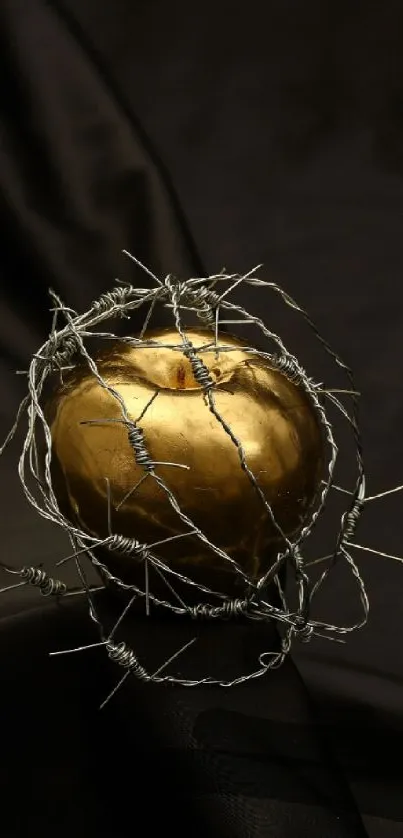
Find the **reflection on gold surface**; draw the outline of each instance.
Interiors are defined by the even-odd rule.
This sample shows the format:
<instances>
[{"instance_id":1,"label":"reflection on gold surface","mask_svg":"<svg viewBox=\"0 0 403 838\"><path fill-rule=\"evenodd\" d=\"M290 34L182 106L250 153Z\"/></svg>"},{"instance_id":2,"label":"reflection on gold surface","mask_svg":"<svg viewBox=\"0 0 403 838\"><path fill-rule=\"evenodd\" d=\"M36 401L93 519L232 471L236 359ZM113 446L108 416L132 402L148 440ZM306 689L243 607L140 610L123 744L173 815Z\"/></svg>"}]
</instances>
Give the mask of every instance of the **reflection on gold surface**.
<instances>
[{"instance_id":1,"label":"reflection on gold surface","mask_svg":"<svg viewBox=\"0 0 403 838\"><path fill-rule=\"evenodd\" d=\"M139 418L156 390L158 394L137 424L143 429L145 445L153 461L185 464L189 469L160 465L155 469L172 491L184 513L217 545L237 560L246 572L256 578L270 562L279 546L278 534L260 498L243 470L238 449L212 413L192 373L188 359L179 351L161 347L138 348L119 342L96 360L101 377L122 396L131 421ZM87 531L105 538L108 533L108 507L107 482L109 478L112 504L111 518L112 532L136 538L140 542L150 544L188 529L171 506L162 488L149 475L132 494L128 494L144 475L144 469L136 464L125 423L104 421L122 419L120 404L86 368L77 369L53 397L48 409L53 443L53 475L55 491L64 513ZM214 394L216 408L241 444L248 468L253 472L282 529L290 535L299 529L317 494L323 467L323 442L319 423L305 392L267 364L242 350L240 341L227 335L219 337L222 344L235 348L230 353L211 349L200 354L215 381ZM191 575L194 568L204 568L210 573L231 568L193 535L160 546L154 551L162 560ZM146 339L178 346L181 341L175 329L149 333ZM186 335L196 348L214 341L213 335L205 330L189 330ZM81 424L90 420L99 420L99 424ZM120 562L136 562L131 557Z\"/></svg>"}]
</instances>

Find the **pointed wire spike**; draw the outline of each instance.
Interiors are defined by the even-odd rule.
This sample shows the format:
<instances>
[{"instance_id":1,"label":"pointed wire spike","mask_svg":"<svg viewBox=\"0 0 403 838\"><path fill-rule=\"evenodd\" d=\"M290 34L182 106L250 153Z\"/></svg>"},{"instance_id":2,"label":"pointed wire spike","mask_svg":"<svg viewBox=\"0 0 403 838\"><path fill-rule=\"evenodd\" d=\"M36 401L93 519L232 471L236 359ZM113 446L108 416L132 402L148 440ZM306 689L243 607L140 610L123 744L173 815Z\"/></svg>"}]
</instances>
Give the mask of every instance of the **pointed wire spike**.
<instances>
[{"instance_id":1,"label":"pointed wire spike","mask_svg":"<svg viewBox=\"0 0 403 838\"><path fill-rule=\"evenodd\" d=\"M145 593L146 611L146 615L150 617L150 600L149 577L149 562L147 556L145 559Z\"/></svg>"},{"instance_id":2,"label":"pointed wire spike","mask_svg":"<svg viewBox=\"0 0 403 838\"><path fill-rule=\"evenodd\" d=\"M352 496L353 494L354 493L350 490L345 488L334 483L332 483L330 488L331 488L336 491ZM321 482L322 485L326 486L328 485L327 481L323 480Z\"/></svg>"},{"instance_id":3,"label":"pointed wire spike","mask_svg":"<svg viewBox=\"0 0 403 838\"><path fill-rule=\"evenodd\" d=\"M100 710L104 709L109 702L118 691L130 674L130 670L127 670L115 686L111 691L106 698L101 704L99 708Z\"/></svg>"},{"instance_id":4,"label":"pointed wire spike","mask_svg":"<svg viewBox=\"0 0 403 838\"><path fill-rule=\"evenodd\" d=\"M148 268L138 259L135 256L125 249L123 249L122 253L132 260L132 261L162 287L164 283Z\"/></svg>"},{"instance_id":5,"label":"pointed wire spike","mask_svg":"<svg viewBox=\"0 0 403 838\"><path fill-rule=\"evenodd\" d=\"M112 537L112 527L111 504L111 494L110 481L108 477L104 477L107 485L107 519L108 533L109 537Z\"/></svg>"},{"instance_id":6,"label":"pointed wire spike","mask_svg":"<svg viewBox=\"0 0 403 838\"><path fill-rule=\"evenodd\" d=\"M161 390L157 389L150 398L143 409L138 417L134 420L134 424L137 424L144 416L150 407L151 405L157 397L159 395L160 391Z\"/></svg>"},{"instance_id":7,"label":"pointed wire spike","mask_svg":"<svg viewBox=\"0 0 403 838\"><path fill-rule=\"evenodd\" d=\"M154 310L155 306L157 302L157 296L154 296L151 302L146 316L139 336L140 340L142 340L146 332Z\"/></svg>"},{"instance_id":8,"label":"pointed wire spike","mask_svg":"<svg viewBox=\"0 0 403 838\"><path fill-rule=\"evenodd\" d=\"M360 550L366 552L377 555L384 558L388 558L394 560L398 562L403 563L403 557L396 556L370 547L347 541L344 543L349 546Z\"/></svg>"},{"instance_id":9,"label":"pointed wire spike","mask_svg":"<svg viewBox=\"0 0 403 838\"><path fill-rule=\"evenodd\" d=\"M22 417L25 409L28 405L30 401L30 395L28 394L23 398L18 407L14 423L7 435L4 441L0 447L0 457L8 445L13 439L17 431Z\"/></svg>"},{"instance_id":10,"label":"pointed wire spike","mask_svg":"<svg viewBox=\"0 0 403 838\"><path fill-rule=\"evenodd\" d=\"M304 567L310 567L318 564L330 559L334 557L334 553L332 553L304 563Z\"/></svg>"},{"instance_id":11,"label":"pointed wire spike","mask_svg":"<svg viewBox=\"0 0 403 838\"><path fill-rule=\"evenodd\" d=\"M181 605L186 611L188 610L186 604L175 590L168 580L163 572L159 568L155 563L151 563L153 568L161 578L165 584Z\"/></svg>"},{"instance_id":12,"label":"pointed wire spike","mask_svg":"<svg viewBox=\"0 0 403 838\"><path fill-rule=\"evenodd\" d=\"M154 461L154 465L157 466L157 465L162 466L167 466L181 468L185 470L190 470L190 466L186 465L187 464L169 462L161 461Z\"/></svg>"},{"instance_id":13,"label":"pointed wire spike","mask_svg":"<svg viewBox=\"0 0 403 838\"><path fill-rule=\"evenodd\" d=\"M64 597L80 596L84 595L88 592L83 588L84 589L75 590L75 589L67 591L64 595ZM105 590L105 585L102 585L93 587L89 588L90 592L91 593L95 593L102 590Z\"/></svg>"},{"instance_id":14,"label":"pointed wire spike","mask_svg":"<svg viewBox=\"0 0 403 838\"><path fill-rule=\"evenodd\" d=\"M153 678L160 674L168 665L180 655L189 647L195 643L198 637L195 637L184 645L167 660L155 671L151 677Z\"/></svg>"},{"instance_id":15,"label":"pointed wire spike","mask_svg":"<svg viewBox=\"0 0 403 838\"><path fill-rule=\"evenodd\" d=\"M392 494L397 493L403 490L403 485L398 485L398 486L380 493L378 493L372 496L366 497L365 500L366 503L375 500L380 499L386 496L388 496Z\"/></svg>"},{"instance_id":16,"label":"pointed wire spike","mask_svg":"<svg viewBox=\"0 0 403 838\"><path fill-rule=\"evenodd\" d=\"M336 642L340 644L345 644L346 642L344 639L335 637L333 636L327 635L314 631L313 632L313 636L314 636L328 640L332 642Z\"/></svg>"},{"instance_id":17,"label":"pointed wire spike","mask_svg":"<svg viewBox=\"0 0 403 838\"><path fill-rule=\"evenodd\" d=\"M2 594L12 590L14 590L22 586L27 586L28 583L26 581L22 581L6 587L0 589L0 594Z\"/></svg>"},{"instance_id":18,"label":"pointed wire spike","mask_svg":"<svg viewBox=\"0 0 403 838\"><path fill-rule=\"evenodd\" d=\"M126 494L116 507L116 512L117 510L118 512L121 507L132 495L140 486L150 475L148 471L147 473L143 475L140 479Z\"/></svg>"},{"instance_id":19,"label":"pointed wire spike","mask_svg":"<svg viewBox=\"0 0 403 838\"><path fill-rule=\"evenodd\" d=\"M218 342L219 318L219 314L220 308L218 304L215 311L215 332L214 336L215 348L215 358L217 361L219 357Z\"/></svg>"},{"instance_id":20,"label":"pointed wire spike","mask_svg":"<svg viewBox=\"0 0 403 838\"><path fill-rule=\"evenodd\" d=\"M196 534L199 532L196 528L187 532L174 535L158 541L148 545L148 549L152 549L158 546L163 545L169 542L189 536Z\"/></svg>"},{"instance_id":21,"label":"pointed wire spike","mask_svg":"<svg viewBox=\"0 0 403 838\"><path fill-rule=\"evenodd\" d=\"M319 392L330 394L344 394L357 396L361 396L360 392L355 390L338 388L325 388L319 384L315 389Z\"/></svg>"},{"instance_id":22,"label":"pointed wire spike","mask_svg":"<svg viewBox=\"0 0 403 838\"><path fill-rule=\"evenodd\" d=\"M257 271L263 268L263 263L260 263L256 265L246 273L243 277L245 279L254 278L253 274ZM257 277L256 279L259 281Z\"/></svg>"},{"instance_id":23,"label":"pointed wire spike","mask_svg":"<svg viewBox=\"0 0 403 838\"><path fill-rule=\"evenodd\" d=\"M216 303L218 305L220 304L222 300L232 292L245 278L244 276L240 276L242 277L238 277L236 281L227 289L220 295Z\"/></svg>"},{"instance_id":24,"label":"pointed wire spike","mask_svg":"<svg viewBox=\"0 0 403 838\"><path fill-rule=\"evenodd\" d=\"M111 642L116 632L120 625L132 606L138 595L135 593L130 599L126 605L114 626L109 636L108 641Z\"/></svg>"},{"instance_id":25,"label":"pointed wire spike","mask_svg":"<svg viewBox=\"0 0 403 838\"><path fill-rule=\"evenodd\" d=\"M89 545L65 557L57 562L55 566L58 567L70 560L75 559L79 556L87 552L95 547L101 546L110 540L110 535L105 539L100 541L95 543L96 544Z\"/></svg>"},{"instance_id":26,"label":"pointed wire spike","mask_svg":"<svg viewBox=\"0 0 403 838\"><path fill-rule=\"evenodd\" d=\"M103 646L105 646L107 641L100 641L95 643L77 647L68 649L58 650L53 652L49 652L49 656L58 656L66 654L70 654L91 649L97 648Z\"/></svg>"},{"instance_id":27,"label":"pointed wire spike","mask_svg":"<svg viewBox=\"0 0 403 838\"><path fill-rule=\"evenodd\" d=\"M242 324L246 324L255 323L255 320L251 319L240 319L236 320L221 320L219 321L219 325L229 325Z\"/></svg>"}]
</instances>

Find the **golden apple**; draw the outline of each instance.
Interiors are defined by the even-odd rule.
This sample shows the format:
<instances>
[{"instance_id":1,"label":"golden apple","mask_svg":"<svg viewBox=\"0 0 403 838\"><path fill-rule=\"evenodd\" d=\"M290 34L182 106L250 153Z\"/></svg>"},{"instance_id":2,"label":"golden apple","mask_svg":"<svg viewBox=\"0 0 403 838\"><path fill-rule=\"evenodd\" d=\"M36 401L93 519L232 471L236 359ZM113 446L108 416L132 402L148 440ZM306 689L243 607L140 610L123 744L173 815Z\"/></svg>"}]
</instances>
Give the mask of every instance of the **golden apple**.
<instances>
[{"instance_id":1,"label":"golden apple","mask_svg":"<svg viewBox=\"0 0 403 838\"><path fill-rule=\"evenodd\" d=\"M123 398L128 417L142 428L144 443L153 462L186 465L186 469L170 465L155 465L155 472L166 482L184 513L218 547L232 557L253 580L265 571L283 544L263 503L242 467L238 448L209 408L205 394L193 376L190 362L182 352L162 344L180 345L177 331L164 329L147 335L156 345L141 348L119 341L96 359L103 380ZM112 532L137 539L140 543L155 543L189 531L152 475L146 476L143 467L136 462L119 403L86 367L78 367L53 396L48 413L53 445L52 466L55 491L65 515L87 532L105 539L108 534L108 496L110 500L109 524ZM213 393L216 409L242 445L247 463L271 507L278 523L288 537L296 533L310 514L323 474L323 439L318 418L304 390L260 358L242 350L242 342L233 336L221 335L218 343L231 347L231 351L203 350L201 357L215 383ZM194 578L206 578L214 588L214 575L225 578L230 587L235 578L232 566L192 534L158 545L153 551L163 562ZM108 553L108 565L126 581L131 579L140 560ZM196 349L214 342L211 331L191 328L186 335Z\"/></svg>"}]
</instances>

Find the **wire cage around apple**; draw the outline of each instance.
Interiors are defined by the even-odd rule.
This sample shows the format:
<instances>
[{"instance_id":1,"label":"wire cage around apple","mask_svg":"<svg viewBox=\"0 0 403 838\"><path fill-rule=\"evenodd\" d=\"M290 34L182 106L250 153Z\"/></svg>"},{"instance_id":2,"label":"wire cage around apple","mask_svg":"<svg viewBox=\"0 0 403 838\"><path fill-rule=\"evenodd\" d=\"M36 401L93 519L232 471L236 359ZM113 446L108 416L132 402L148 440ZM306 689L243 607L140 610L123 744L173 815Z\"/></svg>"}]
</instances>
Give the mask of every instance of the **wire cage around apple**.
<instances>
[{"instance_id":1,"label":"wire cage around apple","mask_svg":"<svg viewBox=\"0 0 403 838\"><path fill-rule=\"evenodd\" d=\"M275 283L258 279L255 269L244 275L229 275L223 272L213 276L180 281L169 275L163 281L127 253L154 281L150 289L121 283L93 303L90 310L80 315L68 307L51 291L54 304L51 336L32 358L27 375L28 390L5 444L11 440L23 415L27 419L28 427L17 470L26 499L42 517L60 526L72 545L72 553L61 562L71 560L75 563L84 595L88 598L89 614L99 633L99 645L103 645L109 658L124 668L123 678L131 673L144 681L195 686L203 683L230 686L261 676L284 661L295 637L307 642L315 634L336 639L366 624L368 613L368 600L363 580L352 554L356 529L366 501L361 439L357 413L359 399L352 373L321 336L304 310ZM116 339L129 346L152 348L163 345L147 337L150 317L160 306L170 313L177 340L166 345L186 357L210 415L232 442L241 468L278 536L279 545L273 560L256 579L231 555L213 542L181 507L149 449L140 418L134 420L120 392L104 379L88 347L89 338L107 342ZM52 432L44 405L46 386L52 376L62 376L81 363L89 374L118 405L121 423L131 448L134 464L143 471L143 480L154 481L164 494L171 509L189 532L238 576L243 594L235 597L194 580L190 569L185 573L159 558L157 545L112 530L110 519L106 536L91 532L63 514L52 476ZM266 347L261 350L245 341L241 350L282 374L305 394L319 423L327 452L326 469L315 502L295 535L291 537L276 520L272 507L248 462L243 445L217 406L215 380L203 359L203 352L214 350L223 353L234 351L220 331L220 324L238 319L239 324L253 323ZM214 620L238 618L276 623L282 640L277 652L261 651L255 670L226 681L210 677L191 679L169 674L173 661L189 646L189 642L153 672L148 672L138 654L123 641L116 641L117 624L109 634L105 629L81 562L86 555L107 582L127 592L126 614L134 602L143 601L148 614L151 606L167 609L179 618ZM348 381L342 395L309 378L296 356L288 351L282 339L259 318L231 300L231 293L241 284L275 296L305 320L320 345ZM326 406L331 403L350 430L354 446L354 485L341 496L347 500L326 557L320 557L323 569L315 582L303 551L326 507L331 490L337 487L334 474L340 448ZM312 601L340 558L346 562L357 585L363 618L348 627L311 618ZM14 568L2 563L4 571L19 576L20 584L33 584L46 596L64 596L68 586L39 567ZM143 307L147 310L140 336L118 336L102 330L102 324L112 318L125 317ZM128 583L113 572L104 557L108 553L128 557L144 566L144 586ZM175 580L193 591L200 590L201 602L187 604L182 597L162 599L153 593L149 571L153 567L175 595ZM195 315L209 335L206 345L195 347L188 335L186 317ZM295 596L291 605L281 575L285 567ZM279 598L276 604L271 603L267 592L274 584Z\"/></svg>"}]
</instances>

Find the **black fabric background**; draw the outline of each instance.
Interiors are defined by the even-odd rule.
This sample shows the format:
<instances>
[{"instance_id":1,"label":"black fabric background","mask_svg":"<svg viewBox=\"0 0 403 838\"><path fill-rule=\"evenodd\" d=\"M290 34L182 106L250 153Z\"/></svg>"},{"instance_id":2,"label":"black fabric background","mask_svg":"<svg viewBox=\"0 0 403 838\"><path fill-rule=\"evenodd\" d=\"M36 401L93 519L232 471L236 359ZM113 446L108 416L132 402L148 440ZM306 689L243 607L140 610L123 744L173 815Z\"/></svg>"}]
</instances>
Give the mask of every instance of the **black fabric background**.
<instances>
[{"instance_id":1,"label":"black fabric background","mask_svg":"<svg viewBox=\"0 0 403 838\"><path fill-rule=\"evenodd\" d=\"M194 274L222 269L241 271L263 262L263 276L277 280L308 309L324 333L353 368L362 394L362 419L370 495L403 481L401 344L402 312L403 108L402 7L399 2L267 2L198 4L91 0L2 0L0 7L0 203L1 431L9 429L25 380L15 375L46 337L50 321L47 288L53 285L70 305L82 309L117 277L133 280L137 276L120 252L125 246L158 273ZM371 603L370 625L342 646L319 640L295 650L294 663L238 693L149 693L131 682L101 715L96 709L116 676L101 656L48 659L47 652L93 636L81 602L46 606L29 592L1 596L2 683L0 705L3 718L0 835L123 835L176 822L179 834L309 836L369 835L381 838L403 834L402 769L403 688L401 592L402 566L369 554L359 556ZM17 445L1 459L2 543L5 560L16 564L50 562L66 552L60 534L39 521L22 500L15 471ZM401 555L399 495L373 505L362 526L362 543ZM301 327L259 296L240 290L237 299L270 320L316 375L325 371ZM336 569L319 604L323 616L353 623L359 612L354 588L343 568ZM139 624L131 626L151 656L159 642L175 648L175 626L162 626L159 641ZM240 625L239 665L251 654ZM206 653L219 642L206 636ZM223 630L219 643L233 647Z\"/></svg>"}]
</instances>

